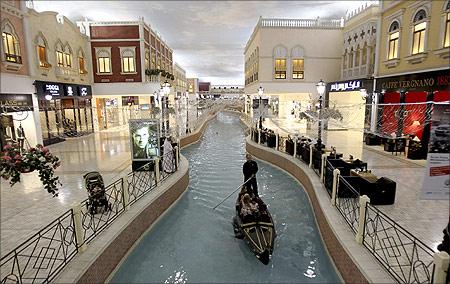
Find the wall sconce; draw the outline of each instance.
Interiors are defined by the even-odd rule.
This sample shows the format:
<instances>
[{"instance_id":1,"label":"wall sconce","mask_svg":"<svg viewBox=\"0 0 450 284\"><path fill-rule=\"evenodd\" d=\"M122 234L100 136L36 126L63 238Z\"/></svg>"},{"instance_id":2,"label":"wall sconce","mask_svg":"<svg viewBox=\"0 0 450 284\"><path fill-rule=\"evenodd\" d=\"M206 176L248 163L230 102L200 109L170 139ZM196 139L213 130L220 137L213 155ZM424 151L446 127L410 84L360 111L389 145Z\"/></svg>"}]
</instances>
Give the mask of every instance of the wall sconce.
<instances>
[{"instance_id":1,"label":"wall sconce","mask_svg":"<svg viewBox=\"0 0 450 284\"><path fill-rule=\"evenodd\" d=\"M51 94L47 94L46 96L45 94L45 99L49 101L51 101L53 97L52 96Z\"/></svg>"}]
</instances>

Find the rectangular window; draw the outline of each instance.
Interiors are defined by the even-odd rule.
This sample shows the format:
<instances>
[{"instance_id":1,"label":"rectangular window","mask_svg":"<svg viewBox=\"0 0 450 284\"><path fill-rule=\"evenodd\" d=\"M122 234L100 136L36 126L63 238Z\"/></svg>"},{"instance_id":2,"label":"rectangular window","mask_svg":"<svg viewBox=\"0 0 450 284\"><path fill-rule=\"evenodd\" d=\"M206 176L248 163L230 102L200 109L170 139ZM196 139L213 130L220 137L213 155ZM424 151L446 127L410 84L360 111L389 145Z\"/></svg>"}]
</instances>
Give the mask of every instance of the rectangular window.
<instances>
[{"instance_id":1,"label":"rectangular window","mask_svg":"<svg viewBox=\"0 0 450 284\"><path fill-rule=\"evenodd\" d=\"M286 79L286 59L276 59L275 62L275 79Z\"/></svg>"},{"instance_id":2,"label":"rectangular window","mask_svg":"<svg viewBox=\"0 0 450 284\"><path fill-rule=\"evenodd\" d=\"M412 54L416 54L419 53L424 52L425 34L426 26L426 22L423 22L414 26L413 43Z\"/></svg>"},{"instance_id":3,"label":"rectangular window","mask_svg":"<svg viewBox=\"0 0 450 284\"><path fill-rule=\"evenodd\" d=\"M398 57L398 46L399 36L399 32L394 32L396 33L392 33L389 37L389 47L388 60L393 59Z\"/></svg>"},{"instance_id":4,"label":"rectangular window","mask_svg":"<svg viewBox=\"0 0 450 284\"><path fill-rule=\"evenodd\" d=\"M134 73L135 71L134 57L124 57L122 58L123 66L123 72L126 73Z\"/></svg>"},{"instance_id":5,"label":"rectangular window","mask_svg":"<svg viewBox=\"0 0 450 284\"><path fill-rule=\"evenodd\" d=\"M64 54L66 65L68 67L72 67L72 61L71 54L65 53Z\"/></svg>"},{"instance_id":6,"label":"rectangular window","mask_svg":"<svg viewBox=\"0 0 450 284\"><path fill-rule=\"evenodd\" d=\"M65 66L64 65L63 53L61 51L57 51L56 53L57 57L57 66L61 67Z\"/></svg>"},{"instance_id":7,"label":"rectangular window","mask_svg":"<svg viewBox=\"0 0 450 284\"><path fill-rule=\"evenodd\" d=\"M450 47L450 13L447 13L446 24L445 28L444 43L443 47Z\"/></svg>"},{"instance_id":8,"label":"rectangular window","mask_svg":"<svg viewBox=\"0 0 450 284\"><path fill-rule=\"evenodd\" d=\"M154 69L156 68L156 50L154 49L152 49L151 58L151 68Z\"/></svg>"},{"instance_id":9,"label":"rectangular window","mask_svg":"<svg viewBox=\"0 0 450 284\"><path fill-rule=\"evenodd\" d=\"M108 57L99 57L98 60L98 69L99 73L111 73L110 66L110 58Z\"/></svg>"},{"instance_id":10,"label":"rectangular window","mask_svg":"<svg viewBox=\"0 0 450 284\"><path fill-rule=\"evenodd\" d=\"M161 69L161 56L158 52L157 59L157 69Z\"/></svg>"},{"instance_id":11,"label":"rectangular window","mask_svg":"<svg viewBox=\"0 0 450 284\"><path fill-rule=\"evenodd\" d=\"M304 79L304 60L302 59L293 59L293 69L292 78L295 79Z\"/></svg>"},{"instance_id":12,"label":"rectangular window","mask_svg":"<svg viewBox=\"0 0 450 284\"><path fill-rule=\"evenodd\" d=\"M79 69L79 73L82 74L86 74L87 72L85 68L85 62L83 57L78 57Z\"/></svg>"},{"instance_id":13,"label":"rectangular window","mask_svg":"<svg viewBox=\"0 0 450 284\"><path fill-rule=\"evenodd\" d=\"M42 67L49 67L49 65L46 60L46 50L44 46L39 46L37 47L39 59L39 66Z\"/></svg>"}]
</instances>

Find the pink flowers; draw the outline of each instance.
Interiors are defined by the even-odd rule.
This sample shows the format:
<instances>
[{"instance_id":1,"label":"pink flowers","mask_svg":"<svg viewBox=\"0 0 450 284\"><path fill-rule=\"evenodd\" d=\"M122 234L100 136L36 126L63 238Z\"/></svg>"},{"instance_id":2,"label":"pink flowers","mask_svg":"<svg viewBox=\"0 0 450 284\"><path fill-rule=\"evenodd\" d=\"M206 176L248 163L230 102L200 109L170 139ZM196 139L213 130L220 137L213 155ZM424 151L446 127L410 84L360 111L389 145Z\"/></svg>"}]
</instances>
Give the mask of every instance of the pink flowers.
<instances>
[{"instance_id":1,"label":"pink flowers","mask_svg":"<svg viewBox=\"0 0 450 284\"><path fill-rule=\"evenodd\" d=\"M0 161L0 176L5 179L10 181L11 186L20 181L20 177L21 173L31 172L35 170L39 170L39 176L46 190L54 196L57 196L58 192L57 184L60 184L59 178L54 176L54 169L60 166L60 162L59 158L51 154L48 148L38 144L35 148L31 148L27 150L20 149L19 145L15 144L9 144L4 147Z\"/></svg>"}]
</instances>

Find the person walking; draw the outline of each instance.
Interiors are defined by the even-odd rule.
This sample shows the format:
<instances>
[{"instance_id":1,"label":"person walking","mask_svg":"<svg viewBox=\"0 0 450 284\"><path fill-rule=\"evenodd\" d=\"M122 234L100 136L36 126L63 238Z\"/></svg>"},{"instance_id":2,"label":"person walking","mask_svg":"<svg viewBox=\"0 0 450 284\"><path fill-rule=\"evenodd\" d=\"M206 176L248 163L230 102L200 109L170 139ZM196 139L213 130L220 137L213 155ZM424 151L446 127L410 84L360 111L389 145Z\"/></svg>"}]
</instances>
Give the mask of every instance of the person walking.
<instances>
[{"instance_id":1,"label":"person walking","mask_svg":"<svg viewBox=\"0 0 450 284\"><path fill-rule=\"evenodd\" d=\"M258 191L257 187L256 174L258 170L258 166L256 162L257 161L252 160L252 156L250 154L246 154L246 158L247 160L243 165L243 167L244 181L248 191L255 197L258 197Z\"/></svg>"}]
</instances>

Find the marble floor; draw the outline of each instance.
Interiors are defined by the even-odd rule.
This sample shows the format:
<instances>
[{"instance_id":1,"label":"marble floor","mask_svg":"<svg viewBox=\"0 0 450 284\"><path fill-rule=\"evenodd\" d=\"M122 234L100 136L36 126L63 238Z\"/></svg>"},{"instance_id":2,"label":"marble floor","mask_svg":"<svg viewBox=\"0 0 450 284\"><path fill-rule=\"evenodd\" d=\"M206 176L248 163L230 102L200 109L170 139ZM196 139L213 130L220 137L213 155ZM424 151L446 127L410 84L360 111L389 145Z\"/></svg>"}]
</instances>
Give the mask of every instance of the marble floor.
<instances>
[{"instance_id":1,"label":"marble floor","mask_svg":"<svg viewBox=\"0 0 450 284\"><path fill-rule=\"evenodd\" d=\"M360 159L368 163L368 167L375 175L387 177L391 179L397 183L395 204L391 205L376 206L381 210L423 242L435 251L438 244L442 241L443 235L442 231L449 221L449 200L424 200L420 198L423 183L423 179L426 173L426 160L413 161L400 154L396 156L384 151L380 146L366 146L363 142L363 131L347 130L349 131L324 131L322 135L323 142L328 146L335 146L338 153L343 153L346 159L350 154L356 159ZM315 138L317 137L317 127L307 131L306 126L295 122L281 119L269 118L264 121L263 127L275 129L282 135L293 134L303 134Z\"/></svg>"}]
</instances>

